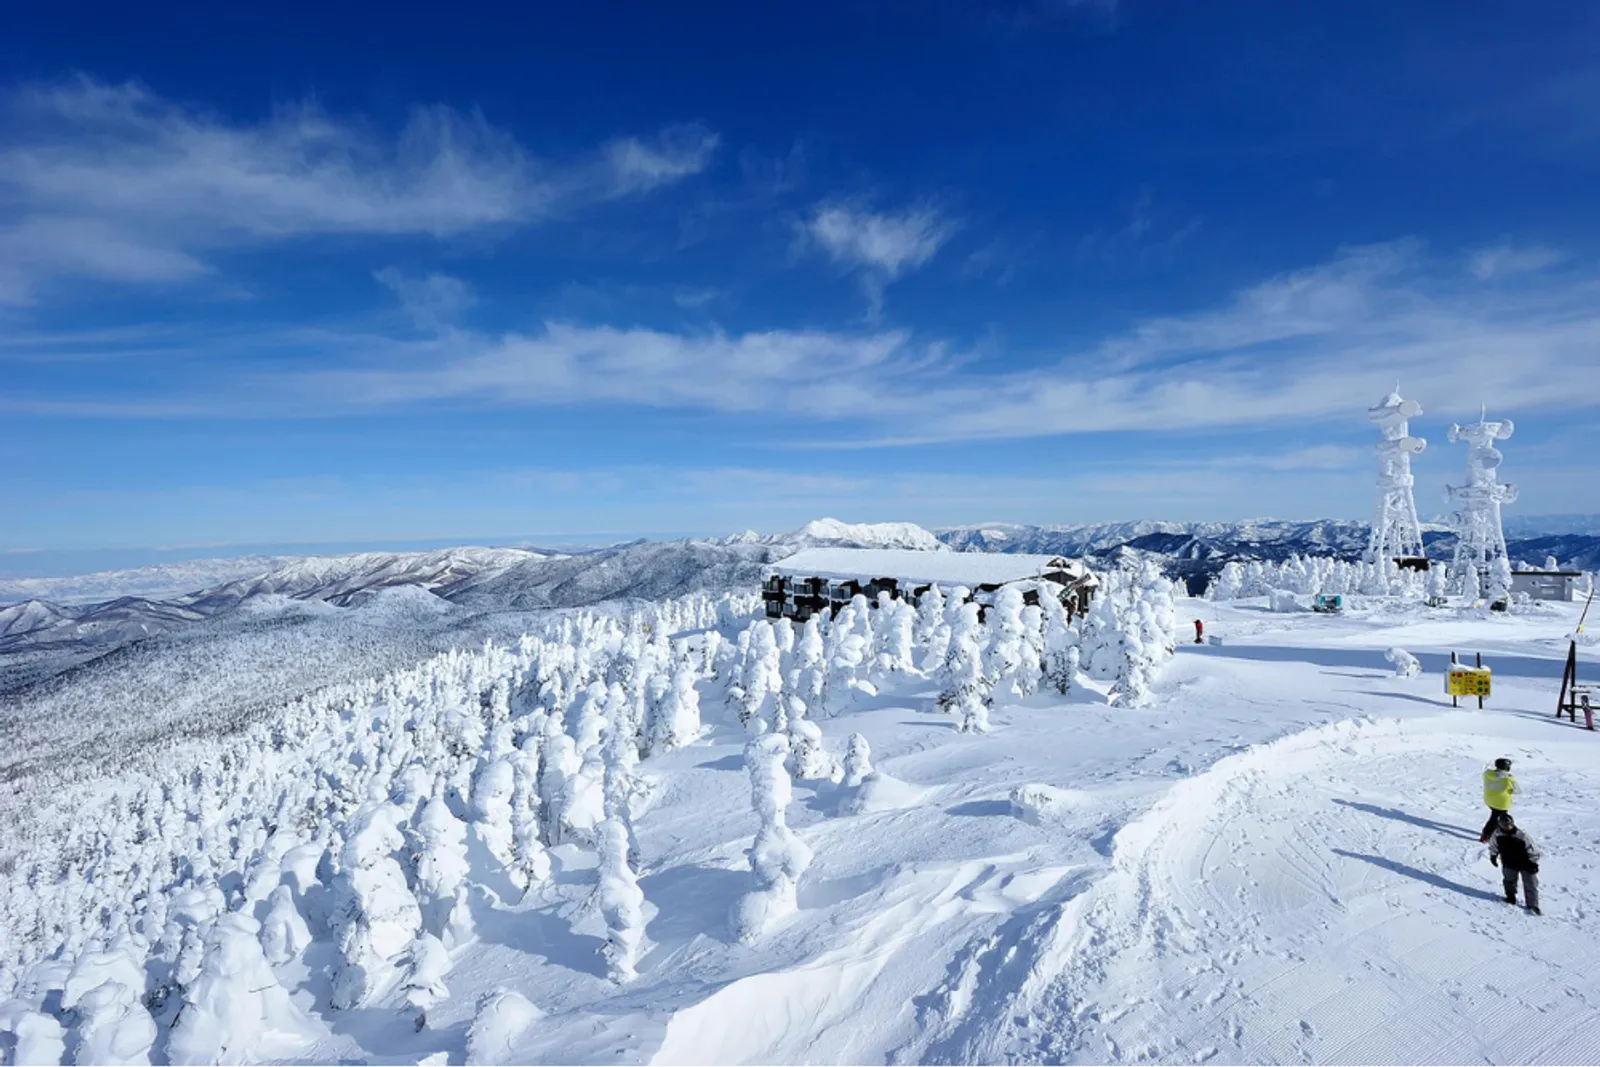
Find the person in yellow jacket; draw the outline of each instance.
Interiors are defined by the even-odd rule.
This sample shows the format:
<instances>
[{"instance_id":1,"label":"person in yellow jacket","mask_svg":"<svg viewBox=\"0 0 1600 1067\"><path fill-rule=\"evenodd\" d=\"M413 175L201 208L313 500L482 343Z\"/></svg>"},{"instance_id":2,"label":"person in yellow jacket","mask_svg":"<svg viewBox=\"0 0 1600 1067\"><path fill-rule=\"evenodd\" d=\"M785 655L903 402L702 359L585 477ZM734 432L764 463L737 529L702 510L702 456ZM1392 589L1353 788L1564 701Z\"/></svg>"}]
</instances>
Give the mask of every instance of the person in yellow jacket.
<instances>
[{"instance_id":1,"label":"person in yellow jacket","mask_svg":"<svg viewBox=\"0 0 1600 1067\"><path fill-rule=\"evenodd\" d=\"M1480 842L1488 843L1497 826L1500 815L1509 811L1516 791L1516 782L1511 772L1511 760L1503 757L1496 760L1494 767L1483 772L1483 793L1484 801L1491 811L1480 837Z\"/></svg>"}]
</instances>

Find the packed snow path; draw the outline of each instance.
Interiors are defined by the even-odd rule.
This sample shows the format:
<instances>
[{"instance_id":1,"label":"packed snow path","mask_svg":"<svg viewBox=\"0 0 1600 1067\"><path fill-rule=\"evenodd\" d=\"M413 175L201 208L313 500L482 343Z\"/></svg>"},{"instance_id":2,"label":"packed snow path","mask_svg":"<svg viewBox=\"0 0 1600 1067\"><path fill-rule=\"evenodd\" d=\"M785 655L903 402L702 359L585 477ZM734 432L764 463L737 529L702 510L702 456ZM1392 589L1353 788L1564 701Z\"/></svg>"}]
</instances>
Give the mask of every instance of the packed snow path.
<instances>
[{"instance_id":1,"label":"packed snow path","mask_svg":"<svg viewBox=\"0 0 1600 1067\"><path fill-rule=\"evenodd\" d=\"M1017 1006L997 1040L974 1042L960 1054L1014 1060L1293 1062L1600 1063L1600 883L1595 872L1600 806L1596 745L1547 743L1564 735L1463 711L1420 720L1346 723L1311 730L1250 751L1174 787L1160 803L1117 835L1112 873L1061 913ZM1540 919L1505 903L1478 839L1480 811L1462 805L1460 783L1505 752L1537 771L1542 790L1521 803L1550 858L1544 868L1545 916Z\"/></svg>"}]
</instances>

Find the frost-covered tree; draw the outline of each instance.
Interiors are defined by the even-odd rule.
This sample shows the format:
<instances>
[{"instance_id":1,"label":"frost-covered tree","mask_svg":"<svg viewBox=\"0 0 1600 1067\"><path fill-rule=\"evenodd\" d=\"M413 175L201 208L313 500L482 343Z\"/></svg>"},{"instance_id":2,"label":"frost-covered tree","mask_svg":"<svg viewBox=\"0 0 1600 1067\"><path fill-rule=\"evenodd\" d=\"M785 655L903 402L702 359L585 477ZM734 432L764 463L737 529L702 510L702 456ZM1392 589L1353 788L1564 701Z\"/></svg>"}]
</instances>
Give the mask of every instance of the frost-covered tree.
<instances>
[{"instance_id":1,"label":"frost-covered tree","mask_svg":"<svg viewBox=\"0 0 1600 1067\"><path fill-rule=\"evenodd\" d=\"M421 913L395 857L405 842L395 823L395 809L384 803L358 813L352 833L345 842L341 854L341 869L334 881L336 907L334 922L340 957L333 976L332 1006L337 1010L359 1006L392 976L397 962L421 927Z\"/></svg>"},{"instance_id":2,"label":"frost-covered tree","mask_svg":"<svg viewBox=\"0 0 1600 1067\"><path fill-rule=\"evenodd\" d=\"M1148 702L1150 676L1153 671L1152 657L1143 636L1150 626L1145 617L1149 605L1137 602L1118 616L1117 620L1115 665L1110 697L1124 706L1142 706Z\"/></svg>"},{"instance_id":3,"label":"frost-covered tree","mask_svg":"<svg viewBox=\"0 0 1600 1067\"><path fill-rule=\"evenodd\" d=\"M141 988L132 988L119 981L108 979L84 993L75 1004L78 1020L73 1033L74 1044L73 1061L78 1064L149 1065L151 1050L157 1037L157 1026L142 1001ZM18 1063L33 1062L17 1058Z\"/></svg>"},{"instance_id":4,"label":"frost-covered tree","mask_svg":"<svg viewBox=\"0 0 1600 1067\"><path fill-rule=\"evenodd\" d=\"M914 670L916 612L909 604L892 598L885 592L879 595L879 611L880 621L877 631L880 645L876 655L876 672L880 677L906 673Z\"/></svg>"},{"instance_id":5,"label":"frost-covered tree","mask_svg":"<svg viewBox=\"0 0 1600 1067\"><path fill-rule=\"evenodd\" d=\"M494 1065L527 1062L527 1057L516 1052L516 1042L535 1024L544 1017L544 1013L519 993L510 990L498 989L484 995L480 1000L475 1017L468 1032L466 1062L470 1065Z\"/></svg>"},{"instance_id":6,"label":"frost-covered tree","mask_svg":"<svg viewBox=\"0 0 1600 1067\"><path fill-rule=\"evenodd\" d=\"M81 999L91 990L107 982L117 983L131 990L136 997L143 998L147 983L146 970L133 945L124 942L115 945L91 948L80 955L73 963L71 969L62 985L61 1007L69 1011L77 1007Z\"/></svg>"},{"instance_id":7,"label":"frost-covered tree","mask_svg":"<svg viewBox=\"0 0 1600 1067\"><path fill-rule=\"evenodd\" d=\"M937 583L933 583L916 598L914 633L914 642L918 647L926 649L933 640L934 633L944 621L945 609L945 598ZM925 665L925 669L929 669L931 665Z\"/></svg>"},{"instance_id":8,"label":"frost-covered tree","mask_svg":"<svg viewBox=\"0 0 1600 1067\"><path fill-rule=\"evenodd\" d=\"M268 1035L294 1034L303 1029L304 1021L264 958L259 940L259 923L243 914L233 913L221 917L210 927L201 974L185 995L185 1002L169 1035L168 1054L172 1064L246 1063L258 1058L257 1046ZM398 830L394 835L398 847Z\"/></svg>"},{"instance_id":9,"label":"frost-covered tree","mask_svg":"<svg viewBox=\"0 0 1600 1067\"><path fill-rule=\"evenodd\" d=\"M213 884L191 886L173 893L167 903L164 931L151 969L155 982L151 995L152 1007L159 1008L173 994L189 987L199 975L204 955L204 937L206 929L225 909L226 903L220 890Z\"/></svg>"},{"instance_id":10,"label":"frost-covered tree","mask_svg":"<svg viewBox=\"0 0 1600 1067\"><path fill-rule=\"evenodd\" d=\"M748 658L743 673L744 682L743 693L738 713L740 721L748 726L757 719L770 729L774 726L777 710L776 705L783 686L781 654L777 645L772 625L765 620L759 620L751 626Z\"/></svg>"},{"instance_id":11,"label":"frost-covered tree","mask_svg":"<svg viewBox=\"0 0 1600 1067\"><path fill-rule=\"evenodd\" d=\"M1489 565L1489 580L1487 594L1491 602L1505 600L1509 605L1512 579L1512 571L1509 558L1503 555L1495 558Z\"/></svg>"},{"instance_id":12,"label":"frost-covered tree","mask_svg":"<svg viewBox=\"0 0 1600 1067\"><path fill-rule=\"evenodd\" d=\"M632 823L632 802L636 786L635 769L638 761L637 752L631 741L625 710L626 696L619 687L613 687L613 699L608 702L611 712L604 748L605 760L603 780L603 813L605 820L618 822L624 827L631 862L638 863L639 851Z\"/></svg>"},{"instance_id":13,"label":"frost-covered tree","mask_svg":"<svg viewBox=\"0 0 1600 1067\"><path fill-rule=\"evenodd\" d=\"M415 1030L420 1031L427 1026L427 1013L449 993L444 978L451 967L449 953L440 939L429 933L422 933L409 945L401 991Z\"/></svg>"},{"instance_id":14,"label":"frost-covered tree","mask_svg":"<svg viewBox=\"0 0 1600 1067\"><path fill-rule=\"evenodd\" d=\"M1431 563L1428 574L1428 594L1430 598L1438 598L1442 599L1448 596L1449 590L1449 581L1448 568L1443 562L1436 562Z\"/></svg>"},{"instance_id":15,"label":"frost-covered tree","mask_svg":"<svg viewBox=\"0 0 1600 1067\"><path fill-rule=\"evenodd\" d=\"M688 745L699 739L702 731L699 696L693 670L686 662L680 661L673 668L670 685L663 697L655 721L655 731L652 741L652 752L665 752Z\"/></svg>"},{"instance_id":16,"label":"frost-covered tree","mask_svg":"<svg viewBox=\"0 0 1600 1067\"><path fill-rule=\"evenodd\" d=\"M19 1065L51 1065L63 1063L66 1051L65 1032L59 1020L53 1015L27 1007L22 1001L13 1001L8 1004L0 1004L0 1032L10 1033L13 1042L8 1062Z\"/></svg>"},{"instance_id":17,"label":"frost-covered tree","mask_svg":"<svg viewBox=\"0 0 1600 1067\"><path fill-rule=\"evenodd\" d=\"M1141 606L1141 639L1153 663L1162 664L1174 654L1177 640L1177 617L1172 595L1172 585L1162 572L1160 566L1152 560L1144 560L1138 574L1136 595ZM1298 585L1306 585L1308 580L1303 572L1303 561L1296 561L1302 565Z\"/></svg>"},{"instance_id":18,"label":"frost-covered tree","mask_svg":"<svg viewBox=\"0 0 1600 1067\"><path fill-rule=\"evenodd\" d=\"M453 946L459 945L471 937L473 922L467 899L466 881L471 869L468 859L466 824L456 817L441 796L435 796L425 804L411 829L416 891L423 928Z\"/></svg>"},{"instance_id":19,"label":"frost-covered tree","mask_svg":"<svg viewBox=\"0 0 1600 1067\"><path fill-rule=\"evenodd\" d=\"M1235 561L1231 561L1225 564L1208 589L1207 598L1216 601L1238 600L1243 594L1245 579L1245 572L1241 564Z\"/></svg>"},{"instance_id":20,"label":"frost-covered tree","mask_svg":"<svg viewBox=\"0 0 1600 1067\"><path fill-rule=\"evenodd\" d=\"M833 780L838 774L837 765L824 746L821 728L806 717L806 704L797 696L789 696L787 722L790 752L788 764L794 778L802 780Z\"/></svg>"},{"instance_id":21,"label":"frost-covered tree","mask_svg":"<svg viewBox=\"0 0 1600 1067\"><path fill-rule=\"evenodd\" d=\"M857 607L854 601L845 606L834 619L827 634L826 653L827 661L826 706L824 710L839 711L845 708L856 692L874 692L870 684L861 676L868 659L869 641L861 632L861 622L857 616ZM861 602L864 611L865 599L858 597Z\"/></svg>"},{"instance_id":22,"label":"frost-covered tree","mask_svg":"<svg viewBox=\"0 0 1600 1067\"><path fill-rule=\"evenodd\" d=\"M1095 598L1083 622L1081 665L1091 676L1104 681L1113 679L1123 660L1123 650L1121 645L1122 613L1113 594L1108 588Z\"/></svg>"},{"instance_id":23,"label":"frost-covered tree","mask_svg":"<svg viewBox=\"0 0 1600 1067\"><path fill-rule=\"evenodd\" d=\"M502 758L487 761L480 768L473 786L473 832L502 869L510 873L516 870L516 850L512 803L515 781L514 770L509 760Z\"/></svg>"},{"instance_id":24,"label":"frost-covered tree","mask_svg":"<svg viewBox=\"0 0 1600 1067\"><path fill-rule=\"evenodd\" d=\"M1036 690L1040 671L1040 664L1033 644L1029 637L1023 615L1025 605L1022 591L1014 586L1006 586L998 591L990 618L991 639L987 649L987 668L984 673L992 680L993 691L1012 697L1026 697Z\"/></svg>"},{"instance_id":25,"label":"frost-covered tree","mask_svg":"<svg viewBox=\"0 0 1600 1067\"><path fill-rule=\"evenodd\" d=\"M849 736L843 767L843 783L847 788L858 788L873 771L871 760L871 750L866 738L861 733L854 733Z\"/></svg>"},{"instance_id":26,"label":"frost-covered tree","mask_svg":"<svg viewBox=\"0 0 1600 1067\"><path fill-rule=\"evenodd\" d=\"M825 704L828 673L826 647L823 637L820 616L813 615L806 622L797 638L793 660L793 667L796 677L791 689L811 708L821 708Z\"/></svg>"},{"instance_id":27,"label":"frost-covered tree","mask_svg":"<svg viewBox=\"0 0 1600 1067\"><path fill-rule=\"evenodd\" d=\"M538 733L528 733L511 757L515 781L512 802L513 843L514 855L512 874L513 882L525 891L546 880L550 872L550 860L543 840L538 784L541 771L539 754L541 738Z\"/></svg>"},{"instance_id":28,"label":"frost-covered tree","mask_svg":"<svg viewBox=\"0 0 1600 1067\"><path fill-rule=\"evenodd\" d=\"M544 842L551 847L564 843L572 832L571 814L574 801L573 791L575 779L582 765L575 743L565 731L562 715L551 714L543 724L541 746L541 769L539 783L540 811Z\"/></svg>"},{"instance_id":29,"label":"frost-covered tree","mask_svg":"<svg viewBox=\"0 0 1600 1067\"><path fill-rule=\"evenodd\" d=\"M618 984L630 981L637 976L637 963L642 950L645 933L644 894L640 888L630 855L629 827L614 813L601 824L599 832L598 902L606 924L606 941L602 951L609 977Z\"/></svg>"},{"instance_id":30,"label":"frost-covered tree","mask_svg":"<svg viewBox=\"0 0 1600 1067\"><path fill-rule=\"evenodd\" d=\"M1062 695L1069 695L1075 682L1079 655L1077 630L1069 623L1065 609L1055 596L1043 598L1044 622L1042 674L1047 685Z\"/></svg>"},{"instance_id":31,"label":"frost-covered tree","mask_svg":"<svg viewBox=\"0 0 1600 1067\"><path fill-rule=\"evenodd\" d=\"M604 683L596 681L589 683L578 699L575 713L576 747L580 756L587 760L591 752L599 747L604 733L606 717L605 713L608 690Z\"/></svg>"},{"instance_id":32,"label":"frost-covered tree","mask_svg":"<svg viewBox=\"0 0 1600 1067\"><path fill-rule=\"evenodd\" d=\"M940 707L957 718L957 728L962 732L986 732L989 727L988 715L992 681L983 674L983 653L978 604L966 603L959 606L954 614L949 648L940 677L941 689L938 701Z\"/></svg>"},{"instance_id":33,"label":"frost-covered tree","mask_svg":"<svg viewBox=\"0 0 1600 1067\"><path fill-rule=\"evenodd\" d=\"M281 884L268 896L266 913L261 924L261 940L264 954L270 965L281 966L294 960L310 945L312 938L310 928L296 906L292 889L287 885Z\"/></svg>"},{"instance_id":34,"label":"frost-covered tree","mask_svg":"<svg viewBox=\"0 0 1600 1067\"><path fill-rule=\"evenodd\" d=\"M785 811L791 797L792 783L784 762L789 752L786 737L770 734L755 738L745 748L745 759L751 782L753 807L761 824L749 852L753 886L738 904L732 921L739 938L748 943L773 923L795 910L798 879L812 861L812 851L787 827Z\"/></svg>"}]
</instances>

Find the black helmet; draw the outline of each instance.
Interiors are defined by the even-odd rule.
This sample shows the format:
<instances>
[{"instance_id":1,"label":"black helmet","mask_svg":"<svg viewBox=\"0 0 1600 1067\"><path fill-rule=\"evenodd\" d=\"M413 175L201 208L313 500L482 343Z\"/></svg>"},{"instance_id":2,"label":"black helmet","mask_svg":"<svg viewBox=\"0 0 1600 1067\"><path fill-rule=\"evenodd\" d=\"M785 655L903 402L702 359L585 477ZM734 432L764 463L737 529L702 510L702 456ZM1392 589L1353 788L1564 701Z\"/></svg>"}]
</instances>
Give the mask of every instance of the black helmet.
<instances>
[{"instance_id":1,"label":"black helmet","mask_svg":"<svg viewBox=\"0 0 1600 1067\"><path fill-rule=\"evenodd\" d=\"M1511 769L1511 760L1508 758L1497 758L1494 765L1497 770L1508 771Z\"/></svg>"},{"instance_id":2,"label":"black helmet","mask_svg":"<svg viewBox=\"0 0 1600 1067\"><path fill-rule=\"evenodd\" d=\"M1497 822L1500 827L1505 828L1512 828L1514 825L1514 821L1510 812L1500 812L1497 817Z\"/></svg>"}]
</instances>

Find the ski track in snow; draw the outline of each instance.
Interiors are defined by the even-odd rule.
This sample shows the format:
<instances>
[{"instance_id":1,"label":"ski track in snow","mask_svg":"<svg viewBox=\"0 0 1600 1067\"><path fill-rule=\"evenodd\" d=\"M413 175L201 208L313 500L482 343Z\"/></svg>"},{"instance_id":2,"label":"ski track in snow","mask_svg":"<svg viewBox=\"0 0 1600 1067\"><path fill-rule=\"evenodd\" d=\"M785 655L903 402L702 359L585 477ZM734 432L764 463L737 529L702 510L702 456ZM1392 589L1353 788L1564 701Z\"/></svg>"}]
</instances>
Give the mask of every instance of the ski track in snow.
<instances>
[{"instance_id":1,"label":"ski track in snow","mask_svg":"<svg viewBox=\"0 0 1600 1067\"><path fill-rule=\"evenodd\" d=\"M1181 784L1118 836L1112 872L1052 925L1051 940L993 1030L948 1049L952 1058L1003 1061L1360 1063L1595 1062L1600 1058L1600 897L1591 860L1546 860L1543 919L1525 915L1499 899L1498 872L1487 866L1473 814L1438 815L1452 801L1432 786L1467 775L1507 747L1471 712L1417 722L1342 723L1317 728L1236 756ZM1600 826L1595 750L1547 746L1536 757L1557 773L1561 793L1542 799L1541 842L1556 857L1592 843Z\"/></svg>"}]
</instances>

